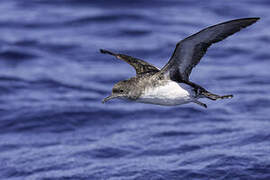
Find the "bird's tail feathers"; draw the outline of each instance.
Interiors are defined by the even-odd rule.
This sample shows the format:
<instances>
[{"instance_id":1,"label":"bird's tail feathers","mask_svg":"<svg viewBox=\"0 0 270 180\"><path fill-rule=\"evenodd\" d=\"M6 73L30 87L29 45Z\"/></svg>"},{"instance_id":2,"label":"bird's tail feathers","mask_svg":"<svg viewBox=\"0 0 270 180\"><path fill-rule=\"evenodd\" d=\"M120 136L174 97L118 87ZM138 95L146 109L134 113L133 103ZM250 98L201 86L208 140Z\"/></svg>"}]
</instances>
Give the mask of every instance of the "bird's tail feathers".
<instances>
[{"instance_id":1,"label":"bird's tail feathers","mask_svg":"<svg viewBox=\"0 0 270 180\"><path fill-rule=\"evenodd\" d=\"M229 99L233 97L233 95L224 95L222 96L211 93L206 91L202 91L201 94L202 95L204 95L202 96L212 100L225 99Z\"/></svg>"}]
</instances>

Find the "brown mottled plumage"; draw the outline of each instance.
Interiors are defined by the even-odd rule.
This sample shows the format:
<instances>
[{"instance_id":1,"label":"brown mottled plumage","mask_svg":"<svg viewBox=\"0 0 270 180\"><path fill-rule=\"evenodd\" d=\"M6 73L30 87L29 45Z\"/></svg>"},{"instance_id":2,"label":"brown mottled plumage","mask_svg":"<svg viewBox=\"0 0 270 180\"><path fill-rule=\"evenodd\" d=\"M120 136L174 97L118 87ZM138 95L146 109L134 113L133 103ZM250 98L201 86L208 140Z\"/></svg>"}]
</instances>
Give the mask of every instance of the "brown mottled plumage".
<instances>
[{"instance_id":1,"label":"brown mottled plumage","mask_svg":"<svg viewBox=\"0 0 270 180\"><path fill-rule=\"evenodd\" d=\"M199 62L206 52L209 47L214 43L221 41L231 35L256 22L260 18L243 18L222 23L206 28L193 35L192 35L177 43L176 47L172 56L166 65L160 70L154 66L142 60L123 54L116 54L109 51L101 49L101 53L113 55L117 58L122 60L133 66L136 71L136 76L126 80L118 82L113 88L112 95L104 99L103 102L107 101L114 98L123 98L145 103L164 105L175 105L193 102L207 108L206 104L200 102L198 99L206 97L212 100L231 98L231 95L220 96L209 92L202 87L190 81L189 77L192 70Z\"/></svg>"}]
</instances>

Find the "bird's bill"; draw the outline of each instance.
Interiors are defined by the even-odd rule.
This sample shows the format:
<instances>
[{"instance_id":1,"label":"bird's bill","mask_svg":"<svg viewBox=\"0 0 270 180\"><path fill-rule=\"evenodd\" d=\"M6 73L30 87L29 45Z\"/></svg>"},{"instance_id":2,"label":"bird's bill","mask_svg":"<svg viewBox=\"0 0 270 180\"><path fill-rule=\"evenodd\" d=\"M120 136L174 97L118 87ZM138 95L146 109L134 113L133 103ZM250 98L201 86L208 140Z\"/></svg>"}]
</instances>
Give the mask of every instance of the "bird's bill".
<instances>
[{"instance_id":1,"label":"bird's bill","mask_svg":"<svg viewBox=\"0 0 270 180\"><path fill-rule=\"evenodd\" d=\"M102 100L102 103L105 103L110 100L115 98L124 97L121 95L111 95L107 97Z\"/></svg>"}]
</instances>

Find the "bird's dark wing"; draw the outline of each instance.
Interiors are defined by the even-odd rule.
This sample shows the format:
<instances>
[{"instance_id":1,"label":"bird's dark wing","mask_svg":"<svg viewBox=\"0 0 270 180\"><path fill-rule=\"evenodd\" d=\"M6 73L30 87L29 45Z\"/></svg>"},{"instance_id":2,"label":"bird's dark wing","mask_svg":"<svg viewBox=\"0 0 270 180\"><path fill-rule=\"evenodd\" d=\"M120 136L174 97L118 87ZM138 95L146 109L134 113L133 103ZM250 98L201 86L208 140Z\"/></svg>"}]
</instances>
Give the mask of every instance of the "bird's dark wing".
<instances>
[{"instance_id":1,"label":"bird's dark wing","mask_svg":"<svg viewBox=\"0 0 270 180\"><path fill-rule=\"evenodd\" d=\"M176 81L180 81L182 80L189 81L189 76L191 72L193 67L197 65L206 52L208 47L212 44L220 41L248 26L256 22L260 18L245 18L243 19L239 19L226 22L222 23L206 28L195 34L188 37L181 41L177 43L176 47L172 56L166 65L160 70L159 75Z\"/></svg>"},{"instance_id":2,"label":"bird's dark wing","mask_svg":"<svg viewBox=\"0 0 270 180\"><path fill-rule=\"evenodd\" d=\"M116 54L107 50L101 49L100 48L100 52L104 54L109 54L115 56L117 58L126 62L132 66L133 66L136 71L137 76L138 75L151 72L159 72L160 70L154 66L144 61L127 55L121 54Z\"/></svg>"}]
</instances>

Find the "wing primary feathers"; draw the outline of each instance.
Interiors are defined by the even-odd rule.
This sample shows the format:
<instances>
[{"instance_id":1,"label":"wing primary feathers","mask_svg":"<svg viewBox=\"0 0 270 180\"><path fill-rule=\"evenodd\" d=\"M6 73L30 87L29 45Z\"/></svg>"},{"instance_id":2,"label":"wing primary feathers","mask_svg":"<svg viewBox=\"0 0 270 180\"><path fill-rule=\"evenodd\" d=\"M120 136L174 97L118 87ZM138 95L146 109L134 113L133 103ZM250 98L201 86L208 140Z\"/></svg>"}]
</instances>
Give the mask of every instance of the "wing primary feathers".
<instances>
[{"instance_id":1,"label":"wing primary feathers","mask_svg":"<svg viewBox=\"0 0 270 180\"><path fill-rule=\"evenodd\" d=\"M233 20L221 23L204 29L178 42L172 56L169 61L161 70L158 74L166 78L177 81L186 80L184 81L189 81L189 76L192 70L200 61L200 60L204 55L209 47L214 43L221 41L231 35L237 32L246 27L251 25L261 18L255 17L253 18L246 18Z\"/></svg>"},{"instance_id":2,"label":"wing primary feathers","mask_svg":"<svg viewBox=\"0 0 270 180\"><path fill-rule=\"evenodd\" d=\"M117 56L117 54L116 54L104 49L100 49L100 52L104 54L109 54L110 55Z\"/></svg>"},{"instance_id":3,"label":"wing primary feathers","mask_svg":"<svg viewBox=\"0 0 270 180\"><path fill-rule=\"evenodd\" d=\"M131 65L136 71L137 76L138 75L141 75L147 73L154 73L159 72L159 69L152 65L140 59L132 57L127 55L121 54L117 54L110 51L104 49L100 49L100 52L104 54L107 54L112 55L119 59L124 61Z\"/></svg>"}]
</instances>

